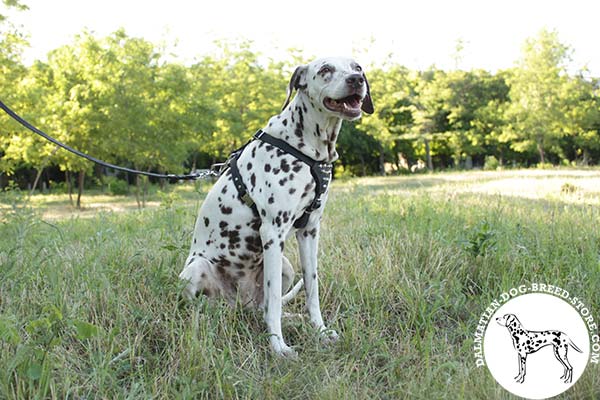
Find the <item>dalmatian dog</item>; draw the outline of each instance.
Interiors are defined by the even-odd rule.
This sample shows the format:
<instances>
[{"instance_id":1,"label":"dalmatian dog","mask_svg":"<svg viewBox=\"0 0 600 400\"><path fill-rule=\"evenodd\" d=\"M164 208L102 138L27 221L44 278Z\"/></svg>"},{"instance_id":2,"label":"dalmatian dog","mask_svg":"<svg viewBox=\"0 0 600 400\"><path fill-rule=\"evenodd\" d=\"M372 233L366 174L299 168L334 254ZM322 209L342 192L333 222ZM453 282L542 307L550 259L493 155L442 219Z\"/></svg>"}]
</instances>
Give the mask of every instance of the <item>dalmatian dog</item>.
<instances>
[{"instance_id":1,"label":"dalmatian dog","mask_svg":"<svg viewBox=\"0 0 600 400\"><path fill-rule=\"evenodd\" d=\"M507 314L501 317L495 319L499 325L507 327L512 339L514 348L518 351L519 372L515 379L518 383L523 383L526 375L526 363L527 355L534 353L546 346L553 346L554 355L564 368L564 372L562 378L566 384L572 382L573 368L569 362L567 356L569 346L581 354L582 352L565 333L557 330L537 331L533 331L525 330L515 314Z\"/></svg>"},{"instance_id":2,"label":"dalmatian dog","mask_svg":"<svg viewBox=\"0 0 600 400\"><path fill-rule=\"evenodd\" d=\"M316 179L312 167L298 157L312 159L318 166L331 165L338 157L335 146L343 120L355 120L374 110L366 77L359 63L347 58L323 58L299 67L294 72L289 83L286 100L281 113L272 117L256 137L237 153L232 166L230 157L229 165L212 188L200 208L193 235L190 252L179 278L187 282L183 296L190 300L200 295L225 298L232 305L241 305L262 308L269 335L271 348L278 356L295 357L296 353L284 340L281 327L282 306L304 286L308 313L311 322L325 341L335 341L339 337L335 331L327 328L321 314L319 299L317 256L321 216L327 199L328 185ZM289 261L283 254L285 240L293 232L297 240L303 276L293 288L294 271ZM276 146L261 139L262 135L268 136L285 145ZM289 101L295 90L297 94Z\"/></svg>"}]
</instances>

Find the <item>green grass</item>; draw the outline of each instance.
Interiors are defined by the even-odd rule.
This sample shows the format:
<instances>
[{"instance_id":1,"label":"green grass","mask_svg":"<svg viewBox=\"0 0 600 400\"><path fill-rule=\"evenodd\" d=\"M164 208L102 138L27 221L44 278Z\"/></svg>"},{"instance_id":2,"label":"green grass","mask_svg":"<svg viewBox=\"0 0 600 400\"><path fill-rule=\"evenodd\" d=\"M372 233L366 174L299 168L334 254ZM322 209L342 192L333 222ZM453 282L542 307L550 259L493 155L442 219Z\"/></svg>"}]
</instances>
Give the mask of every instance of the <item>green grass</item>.
<instances>
[{"instance_id":1,"label":"green grass","mask_svg":"<svg viewBox=\"0 0 600 400\"><path fill-rule=\"evenodd\" d=\"M344 399L357 398L478 399L513 398L496 383L485 368L475 368L472 337L484 307L502 291L526 282L549 282L587 299L597 319L600 306L600 211L596 206L600 189L599 171L520 171L502 173L440 174L411 177L358 179L335 183L322 225L320 255L322 308L325 320L342 335L338 343L330 347L320 345L309 324L296 319L284 321L284 335L300 354L297 362L272 357L260 313L230 308L219 301L180 306L177 300L182 287L177 278L186 257L197 208L203 196L184 186L157 198L157 207L141 211L88 213L86 218L64 216L65 199L33 196L34 209L14 200L14 194L4 194L0 238L0 399L51 398L158 398ZM591 399L600 397L600 370L591 363L578 383L561 398ZM297 269L296 245L289 240L286 250ZM290 312L302 312L303 294L288 307ZM87 198L87 204L112 200Z\"/></svg>"}]
</instances>

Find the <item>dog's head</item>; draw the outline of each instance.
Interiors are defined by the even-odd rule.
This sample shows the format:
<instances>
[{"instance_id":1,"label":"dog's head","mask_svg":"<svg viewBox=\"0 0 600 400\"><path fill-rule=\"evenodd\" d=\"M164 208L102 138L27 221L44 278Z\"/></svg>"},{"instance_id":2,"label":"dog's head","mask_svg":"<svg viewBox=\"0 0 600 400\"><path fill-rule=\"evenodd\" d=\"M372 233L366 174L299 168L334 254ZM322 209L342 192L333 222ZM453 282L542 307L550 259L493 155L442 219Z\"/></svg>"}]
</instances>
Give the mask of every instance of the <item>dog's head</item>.
<instances>
[{"instance_id":1,"label":"dog's head","mask_svg":"<svg viewBox=\"0 0 600 400\"><path fill-rule=\"evenodd\" d=\"M293 74L288 87L287 98L283 108L287 106L294 90L302 91L307 94L316 108L347 120L354 120L359 118L363 112L371 115L374 111L369 86L366 76L361 66L353 60L348 58L333 57L318 59L306 65L297 67Z\"/></svg>"},{"instance_id":2,"label":"dog's head","mask_svg":"<svg viewBox=\"0 0 600 400\"><path fill-rule=\"evenodd\" d=\"M508 327L512 326L515 327L519 324L519 320L517 318L514 314L505 314L504 316L496 318L496 322L500 325L503 326Z\"/></svg>"}]
</instances>

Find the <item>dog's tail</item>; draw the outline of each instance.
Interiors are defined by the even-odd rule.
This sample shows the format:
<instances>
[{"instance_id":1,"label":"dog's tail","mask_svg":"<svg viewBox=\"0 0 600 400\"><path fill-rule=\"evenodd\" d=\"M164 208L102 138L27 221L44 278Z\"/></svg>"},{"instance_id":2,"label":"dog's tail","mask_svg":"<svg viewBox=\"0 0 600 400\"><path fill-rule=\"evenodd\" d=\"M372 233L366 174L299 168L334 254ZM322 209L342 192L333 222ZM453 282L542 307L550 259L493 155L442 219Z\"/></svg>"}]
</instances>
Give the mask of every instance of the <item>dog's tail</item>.
<instances>
[{"instance_id":1,"label":"dog's tail","mask_svg":"<svg viewBox=\"0 0 600 400\"><path fill-rule=\"evenodd\" d=\"M304 282L301 278L290 291L282 297L282 304L284 305L286 304L296 296L302 287Z\"/></svg>"},{"instance_id":2,"label":"dog's tail","mask_svg":"<svg viewBox=\"0 0 600 400\"><path fill-rule=\"evenodd\" d=\"M569 345L578 352L581 353L583 353L583 351L576 346L570 338L569 339Z\"/></svg>"}]
</instances>

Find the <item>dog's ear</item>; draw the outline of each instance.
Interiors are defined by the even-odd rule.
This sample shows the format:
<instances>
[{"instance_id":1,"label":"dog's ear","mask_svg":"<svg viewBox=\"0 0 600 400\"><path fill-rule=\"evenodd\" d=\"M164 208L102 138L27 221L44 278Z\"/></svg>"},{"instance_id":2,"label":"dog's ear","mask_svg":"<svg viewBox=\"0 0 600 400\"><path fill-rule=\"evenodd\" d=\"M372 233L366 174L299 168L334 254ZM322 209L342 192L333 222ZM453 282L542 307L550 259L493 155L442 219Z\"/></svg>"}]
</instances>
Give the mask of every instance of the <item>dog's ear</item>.
<instances>
[{"instance_id":1,"label":"dog's ear","mask_svg":"<svg viewBox=\"0 0 600 400\"><path fill-rule=\"evenodd\" d=\"M370 87L366 76L363 72L363 77L365 81L367 92L362 105L361 110L366 113L369 114L373 114L374 110L374 108L373 103L371 98Z\"/></svg>"},{"instance_id":2,"label":"dog's ear","mask_svg":"<svg viewBox=\"0 0 600 400\"><path fill-rule=\"evenodd\" d=\"M300 66L295 69L290 80L287 90L287 96L284 104L282 110L286 108L290 101L294 90L305 89L307 85L306 82L306 74L309 66Z\"/></svg>"}]
</instances>

